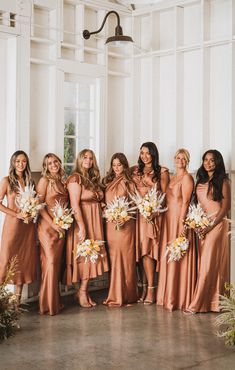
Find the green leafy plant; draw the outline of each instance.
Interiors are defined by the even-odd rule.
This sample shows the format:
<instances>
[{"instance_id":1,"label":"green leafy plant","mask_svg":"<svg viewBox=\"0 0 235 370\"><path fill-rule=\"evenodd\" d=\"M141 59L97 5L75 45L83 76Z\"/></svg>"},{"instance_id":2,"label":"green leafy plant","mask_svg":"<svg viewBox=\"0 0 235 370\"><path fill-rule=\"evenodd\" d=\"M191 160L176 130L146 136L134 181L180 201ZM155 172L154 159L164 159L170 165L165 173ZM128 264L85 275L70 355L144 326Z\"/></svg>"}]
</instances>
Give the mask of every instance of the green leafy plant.
<instances>
[{"instance_id":1,"label":"green leafy plant","mask_svg":"<svg viewBox=\"0 0 235 370\"><path fill-rule=\"evenodd\" d=\"M73 122L68 122L65 124L64 135L65 133L64 142L64 163L73 163L75 158L75 138L68 136L74 136L75 134L75 126Z\"/></svg>"},{"instance_id":2,"label":"green leafy plant","mask_svg":"<svg viewBox=\"0 0 235 370\"><path fill-rule=\"evenodd\" d=\"M222 313L217 316L215 321L215 325L219 327L222 327L222 330L216 334L220 337L222 337L225 339L225 343L232 346L235 345L235 290L234 286L229 284L225 284L225 288L226 292L224 295L220 295L220 308L222 312Z\"/></svg>"},{"instance_id":3,"label":"green leafy plant","mask_svg":"<svg viewBox=\"0 0 235 370\"><path fill-rule=\"evenodd\" d=\"M68 122L65 124L64 133L64 134L68 136L73 135L75 135L75 126L73 122Z\"/></svg>"},{"instance_id":4,"label":"green leafy plant","mask_svg":"<svg viewBox=\"0 0 235 370\"><path fill-rule=\"evenodd\" d=\"M10 284L15 273L17 264L17 257L14 257L10 262L6 277L4 281L0 286L0 340L6 339L11 336L15 333L16 328L19 328L19 320L23 310L18 307L18 303L17 296L9 291L7 288L7 284Z\"/></svg>"}]
</instances>

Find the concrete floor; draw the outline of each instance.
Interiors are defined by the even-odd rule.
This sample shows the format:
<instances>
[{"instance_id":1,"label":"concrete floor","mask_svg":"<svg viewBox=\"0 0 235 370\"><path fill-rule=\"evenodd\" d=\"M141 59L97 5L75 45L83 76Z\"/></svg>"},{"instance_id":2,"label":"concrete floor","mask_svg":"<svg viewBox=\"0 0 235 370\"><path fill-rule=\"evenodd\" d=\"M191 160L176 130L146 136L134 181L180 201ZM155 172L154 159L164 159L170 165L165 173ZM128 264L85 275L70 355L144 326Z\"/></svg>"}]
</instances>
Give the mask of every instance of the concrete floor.
<instances>
[{"instance_id":1,"label":"concrete floor","mask_svg":"<svg viewBox=\"0 0 235 370\"><path fill-rule=\"evenodd\" d=\"M31 305L28 313L25 313L21 321L21 328L15 336L0 344L0 370L63 370L104 370L121 369L150 370L154 369L165 370L179 369L228 370L235 369L235 348L226 348L222 339L216 337L214 324L215 314L209 314L185 315L179 311L171 313L159 307L140 304L122 308L108 308L102 305L91 309L81 309L72 301L72 297L66 297L66 307L61 314L53 317L38 315L36 307ZM97 292L92 295L101 303L105 293Z\"/></svg>"}]
</instances>

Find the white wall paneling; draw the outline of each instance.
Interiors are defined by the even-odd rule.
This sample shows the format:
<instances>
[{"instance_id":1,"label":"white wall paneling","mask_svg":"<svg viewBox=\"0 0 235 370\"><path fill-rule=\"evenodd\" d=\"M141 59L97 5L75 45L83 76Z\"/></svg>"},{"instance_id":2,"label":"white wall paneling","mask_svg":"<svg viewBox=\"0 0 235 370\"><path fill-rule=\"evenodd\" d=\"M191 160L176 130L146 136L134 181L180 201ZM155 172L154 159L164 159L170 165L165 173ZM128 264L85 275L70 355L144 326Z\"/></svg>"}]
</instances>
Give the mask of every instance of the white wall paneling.
<instances>
[{"instance_id":1,"label":"white wall paneling","mask_svg":"<svg viewBox=\"0 0 235 370\"><path fill-rule=\"evenodd\" d=\"M191 154L190 170L195 173L201 158L201 150L198 149L203 147L202 143L203 135L203 107L202 94L203 88L202 57L202 50L195 50L193 51L188 51L183 53L184 65L184 76L182 85L183 87L183 113L182 126L180 131L181 133L181 139L178 145L189 149Z\"/></svg>"},{"instance_id":2,"label":"white wall paneling","mask_svg":"<svg viewBox=\"0 0 235 370\"><path fill-rule=\"evenodd\" d=\"M231 168L231 96L231 68L230 45L223 45L219 46L211 47L210 56L211 71L210 76L210 92L211 90L210 99L210 147L216 148L222 152L225 160L226 168Z\"/></svg>"},{"instance_id":3,"label":"white wall paneling","mask_svg":"<svg viewBox=\"0 0 235 370\"><path fill-rule=\"evenodd\" d=\"M172 165L172 156L173 156L177 138L176 137L177 133L176 118L176 72L174 67L175 65L175 57L172 55L160 57L160 69L159 73L160 79L159 84L160 88L159 95L159 138L156 143L159 148L161 164L168 167Z\"/></svg>"}]
</instances>

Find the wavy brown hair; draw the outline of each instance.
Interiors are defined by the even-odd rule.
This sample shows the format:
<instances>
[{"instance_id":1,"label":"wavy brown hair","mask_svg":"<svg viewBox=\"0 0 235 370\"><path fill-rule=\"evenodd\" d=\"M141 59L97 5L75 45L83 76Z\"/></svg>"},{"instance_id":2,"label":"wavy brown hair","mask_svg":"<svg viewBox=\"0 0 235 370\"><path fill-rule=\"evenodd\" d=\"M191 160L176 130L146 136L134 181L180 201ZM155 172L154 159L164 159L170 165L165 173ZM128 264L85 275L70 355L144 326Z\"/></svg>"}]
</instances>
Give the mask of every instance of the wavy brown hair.
<instances>
[{"instance_id":1,"label":"wavy brown hair","mask_svg":"<svg viewBox=\"0 0 235 370\"><path fill-rule=\"evenodd\" d=\"M102 181L105 187L106 186L111 182L112 182L115 177L115 173L112 166L115 159L118 159L123 166L123 175L126 182L127 183L130 181L132 181L130 171L129 164L127 159L124 153L114 153L112 157L110 163L110 167L106 175Z\"/></svg>"},{"instance_id":2,"label":"wavy brown hair","mask_svg":"<svg viewBox=\"0 0 235 370\"><path fill-rule=\"evenodd\" d=\"M20 155L24 155L26 159L26 167L23 173L23 177L25 184L33 184L33 182L31 172L28 155L23 151L21 150L17 150L19 151L14 152L10 160L9 175L8 175L10 190L12 192L17 192L19 187L18 177L16 173L15 163L18 156Z\"/></svg>"},{"instance_id":3,"label":"wavy brown hair","mask_svg":"<svg viewBox=\"0 0 235 370\"><path fill-rule=\"evenodd\" d=\"M91 188L95 189L96 190L102 187L99 168L97 162L95 155L93 151L89 149L85 149L80 152L79 153L76 159L75 165L73 173L77 173L81 175L81 180L86 189ZM87 171L85 171L82 166L83 161L86 154L86 153L90 153L92 156L92 162L93 160L92 167Z\"/></svg>"},{"instance_id":4,"label":"wavy brown hair","mask_svg":"<svg viewBox=\"0 0 235 370\"><path fill-rule=\"evenodd\" d=\"M43 176L49 179L54 179L54 177L52 177L48 169L48 160L49 158L53 158L57 160L59 164L60 168L58 173L56 177L58 179L63 183L67 182L66 181L66 177L65 172L62 166L62 162L61 160L56 154L52 153L49 153L45 155L43 159L42 168L43 168L41 173L42 175Z\"/></svg>"}]
</instances>

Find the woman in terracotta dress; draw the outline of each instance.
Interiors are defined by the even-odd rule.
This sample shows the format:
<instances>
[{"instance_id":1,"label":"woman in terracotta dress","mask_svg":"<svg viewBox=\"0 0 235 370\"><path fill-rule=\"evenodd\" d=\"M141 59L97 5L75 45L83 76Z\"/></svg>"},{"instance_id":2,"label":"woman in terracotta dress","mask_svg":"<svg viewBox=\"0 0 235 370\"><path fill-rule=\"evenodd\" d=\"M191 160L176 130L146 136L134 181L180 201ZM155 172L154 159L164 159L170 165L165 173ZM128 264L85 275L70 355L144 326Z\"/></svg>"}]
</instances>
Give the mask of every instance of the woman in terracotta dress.
<instances>
[{"instance_id":1,"label":"woman in terracotta dress","mask_svg":"<svg viewBox=\"0 0 235 370\"><path fill-rule=\"evenodd\" d=\"M103 303L111 307L119 307L125 304L133 303L137 302L136 262L135 253L135 219L130 219L121 226L120 230L115 230L115 225L110 222L106 222L106 234L111 266L110 283L108 297ZM115 197L124 197L129 198L129 193L134 191L133 190L134 185L130 177L128 161L123 153L117 153L112 156L111 161L110 168L107 175L103 180L105 187L105 200L106 204L114 200Z\"/></svg>"},{"instance_id":2,"label":"woman in terracotta dress","mask_svg":"<svg viewBox=\"0 0 235 370\"><path fill-rule=\"evenodd\" d=\"M138 214L137 217L136 227L137 231L136 236L136 259L142 271L143 288L142 295L138 301L143 302L147 305L153 304L156 300L156 295L154 283L154 277L155 269L159 267L159 245L161 229L161 215L153 214L151 218L151 223L147 221L144 217ZM167 169L159 165L159 156L157 148L155 144L151 142L147 142L141 145L138 163L138 167L134 168L133 175L133 181L134 181L138 191L142 197L153 187L156 186L158 190L165 193L167 185L169 181L169 174Z\"/></svg>"},{"instance_id":3,"label":"woman in terracotta dress","mask_svg":"<svg viewBox=\"0 0 235 370\"><path fill-rule=\"evenodd\" d=\"M101 205L104 195L102 190L102 186L100 182L100 175L95 155L92 150L84 149L77 155L75 171L67 180L67 186L69 193L70 203L74 213L75 222L72 228L69 230L67 244L67 284L80 282L80 287L76 294L76 297L81 307L89 308L97 305L91 298L88 291L88 287L89 279L97 277L108 271L108 263L106 251L104 245L101 249L101 254L96 263L86 262L84 257L76 258L76 245L87 239L99 240L104 241L103 225Z\"/></svg>"},{"instance_id":4,"label":"woman in terracotta dress","mask_svg":"<svg viewBox=\"0 0 235 370\"><path fill-rule=\"evenodd\" d=\"M57 225L53 224L53 214L52 209L55 205L57 200L62 205L66 205L68 202L68 193L65 184L65 174L62 168L61 160L53 153L48 153L43 160L43 165L42 176L39 181L37 187L37 193L39 194L41 202L45 202L46 206L41 210L38 222L38 236L40 244L41 276L41 281L39 301L40 314L48 313L52 315L58 314L62 306L60 304L59 285L59 281L61 269L61 262L65 239L64 237L60 238L60 234L63 230Z\"/></svg>"},{"instance_id":5,"label":"woman in terracotta dress","mask_svg":"<svg viewBox=\"0 0 235 370\"><path fill-rule=\"evenodd\" d=\"M24 151L18 150L12 156L10 162L9 175L3 178L0 184L0 211L6 213L3 227L0 252L0 285L4 281L9 263L13 257L17 256L17 261L16 272L13 277L12 282L16 287L16 292L18 303L20 302L22 292L23 284L30 284L36 280L36 230L35 225L30 219L28 223L24 223L19 210L15 203L15 199L18 193L19 185L24 189L26 185L33 184L28 157ZM3 202L5 195L8 203L4 206Z\"/></svg>"},{"instance_id":6,"label":"woman in terracotta dress","mask_svg":"<svg viewBox=\"0 0 235 370\"><path fill-rule=\"evenodd\" d=\"M214 221L213 225L206 228L200 231L201 240L199 240L198 255L198 275L195 290L190 304L187 310L192 313L201 312L219 312L219 294L224 294L224 286L225 282L229 282L229 258L228 235L228 222L224 220L230 208L230 183L226 174L223 158L220 152L216 150L207 150L202 157L202 164L197 173L196 192L197 200L206 213L212 217Z\"/></svg>"},{"instance_id":7,"label":"woman in terracotta dress","mask_svg":"<svg viewBox=\"0 0 235 370\"><path fill-rule=\"evenodd\" d=\"M196 277L196 257L195 244L193 241L193 231L186 232L184 228L184 222L188 209L194 186L194 182L192 176L187 172L187 168L190 158L189 152L185 149L179 149L176 153L174 158L175 168L175 173L171 178L166 190L166 202L168 209L164 215L160 254L160 263L158 283L157 294L157 304L162 305L169 310L184 309L190 304L195 287ZM175 261L167 262L168 258L166 255L166 245L180 236L186 236L190 242L189 249L180 261Z\"/></svg>"}]
</instances>

